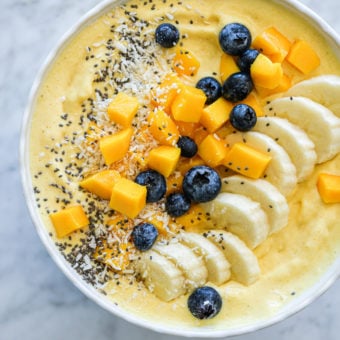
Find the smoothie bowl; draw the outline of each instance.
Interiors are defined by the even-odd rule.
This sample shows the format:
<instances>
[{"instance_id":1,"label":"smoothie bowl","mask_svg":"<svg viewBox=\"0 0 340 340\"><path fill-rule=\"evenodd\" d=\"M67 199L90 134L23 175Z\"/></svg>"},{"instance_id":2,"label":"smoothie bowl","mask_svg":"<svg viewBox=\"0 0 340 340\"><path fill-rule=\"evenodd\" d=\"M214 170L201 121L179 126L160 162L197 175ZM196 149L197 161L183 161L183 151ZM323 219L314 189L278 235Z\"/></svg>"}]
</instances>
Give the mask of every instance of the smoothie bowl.
<instances>
[{"instance_id":1,"label":"smoothie bowl","mask_svg":"<svg viewBox=\"0 0 340 340\"><path fill-rule=\"evenodd\" d=\"M329 287L340 273L340 58L339 39L330 28L306 8L294 1L243 0L177 1L150 0L146 1L107 1L95 8L67 35L48 59L36 81L24 120L21 143L22 176L28 205L39 235L56 263L78 288L104 308L128 321L161 332L187 336L214 337L240 334L267 326L285 318L304 307Z\"/></svg>"}]
</instances>

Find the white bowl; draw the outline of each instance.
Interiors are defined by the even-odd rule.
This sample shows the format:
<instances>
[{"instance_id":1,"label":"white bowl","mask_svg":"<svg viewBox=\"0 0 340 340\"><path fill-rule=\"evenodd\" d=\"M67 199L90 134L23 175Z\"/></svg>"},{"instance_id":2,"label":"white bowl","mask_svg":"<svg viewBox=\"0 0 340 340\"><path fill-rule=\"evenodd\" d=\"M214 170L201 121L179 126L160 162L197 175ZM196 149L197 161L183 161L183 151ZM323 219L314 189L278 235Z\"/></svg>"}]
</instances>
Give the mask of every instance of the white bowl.
<instances>
[{"instance_id":1,"label":"white bowl","mask_svg":"<svg viewBox=\"0 0 340 340\"><path fill-rule=\"evenodd\" d=\"M265 320L261 320L248 325L218 330L194 327L188 331L148 322L120 308L111 302L102 294L84 282L59 252L47 231L36 207L29 165L29 138L31 122L37 91L43 79L64 45L69 41L89 22L93 21L115 5L124 2L117 0L105 0L87 13L60 41L49 55L34 82L23 120L20 144L21 175L27 203L29 210L37 231L48 252L59 267L65 274L85 295L110 312L134 324L162 333L193 337L222 337L242 334L260 329L274 324L285 319L305 307L327 290L340 274L340 258L338 258L322 277L309 289L289 303L276 314ZM325 22L307 7L294 0L276 0L276 2L282 4L291 10L297 12L320 31L337 53L340 60L340 39L336 32Z\"/></svg>"}]
</instances>

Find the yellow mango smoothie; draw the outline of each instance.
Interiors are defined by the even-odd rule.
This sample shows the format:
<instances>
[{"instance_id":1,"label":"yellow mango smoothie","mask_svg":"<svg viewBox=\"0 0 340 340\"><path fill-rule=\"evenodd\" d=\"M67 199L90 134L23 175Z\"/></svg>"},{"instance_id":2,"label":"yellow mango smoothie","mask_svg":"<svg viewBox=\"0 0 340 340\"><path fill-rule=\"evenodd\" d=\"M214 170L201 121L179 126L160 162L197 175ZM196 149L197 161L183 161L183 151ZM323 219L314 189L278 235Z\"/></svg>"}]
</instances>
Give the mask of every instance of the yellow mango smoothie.
<instances>
[{"instance_id":1,"label":"yellow mango smoothie","mask_svg":"<svg viewBox=\"0 0 340 340\"><path fill-rule=\"evenodd\" d=\"M30 170L37 209L56 248L82 280L99 291L106 300L145 322L176 329L208 328L222 330L248 325L275 315L315 284L340 255L340 98L334 94L340 89L340 52L306 19L279 2L266 0L162 0L114 2L111 9L82 28L61 50L45 75L38 90L30 124Z\"/></svg>"}]
</instances>

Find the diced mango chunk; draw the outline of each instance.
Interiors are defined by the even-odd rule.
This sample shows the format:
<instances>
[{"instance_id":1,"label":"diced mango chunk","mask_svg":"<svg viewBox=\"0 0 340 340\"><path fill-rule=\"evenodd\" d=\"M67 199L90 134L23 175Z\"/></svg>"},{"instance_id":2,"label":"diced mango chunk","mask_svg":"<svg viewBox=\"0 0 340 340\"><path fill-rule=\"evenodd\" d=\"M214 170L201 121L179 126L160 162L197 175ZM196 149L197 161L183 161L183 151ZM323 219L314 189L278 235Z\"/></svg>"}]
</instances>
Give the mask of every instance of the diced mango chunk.
<instances>
[{"instance_id":1,"label":"diced mango chunk","mask_svg":"<svg viewBox=\"0 0 340 340\"><path fill-rule=\"evenodd\" d=\"M207 164L212 167L215 167L221 164L225 158L227 154L227 148L222 140L218 139L213 135L209 134L202 142L198 147L198 154L206 163Z\"/></svg>"},{"instance_id":2,"label":"diced mango chunk","mask_svg":"<svg viewBox=\"0 0 340 340\"><path fill-rule=\"evenodd\" d=\"M262 98L265 97L279 93L281 93L285 92L292 86L292 82L290 77L289 77L285 74L283 74L280 84L276 87L272 89L266 89L258 87L256 88L257 92ZM263 111L262 114L263 116Z\"/></svg>"},{"instance_id":3,"label":"diced mango chunk","mask_svg":"<svg viewBox=\"0 0 340 340\"><path fill-rule=\"evenodd\" d=\"M127 152L129 148L130 142L133 132L133 128L127 128L116 133L112 135L106 136L100 139L99 144L100 149L103 156L106 164L109 165L123 158Z\"/></svg>"},{"instance_id":4,"label":"diced mango chunk","mask_svg":"<svg viewBox=\"0 0 340 340\"><path fill-rule=\"evenodd\" d=\"M128 179L121 177L115 184L113 188L109 206L116 211L121 213L125 215L130 218L135 218L141 211L145 207L146 203L147 188L132 181Z\"/></svg>"},{"instance_id":5,"label":"diced mango chunk","mask_svg":"<svg viewBox=\"0 0 340 340\"><path fill-rule=\"evenodd\" d=\"M183 84L175 73L169 73L164 79L159 86L152 90L151 95L151 100L152 104L156 107L161 107L165 112L169 113L170 111L171 105L174 99L178 94L181 90Z\"/></svg>"},{"instance_id":6,"label":"diced mango chunk","mask_svg":"<svg viewBox=\"0 0 340 340\"><path fill-rule=\"evenodd\" d=\"M173 60L173 66L176 73L180 75L195 76L200 66L200 63L198 59L189 51L179 48L176 51L176 52L175 56Z\"/></svg>"},{"instance_id":7,"label":"diced mango chunk","mask_svg":"<svg viewBox=\"0 0 340 340\"><path fill-rule=\"evenodd\" d=\"M225 53L223 53L221 57L220 64L220 73L221 81L224 82L231 74L235 73L240 72L240 70L236 63L235 59L232 56Z\"/></svg>"},{"instance_id":8,"label":"diced mango chunk","mask_svg":"<svg viewBox=\"0 0 340 340\"><path fill-rule=\"evenodd\" d=\"M207 106L203 109L201 117L200 122L203 126L207 128L208 132L212 133L219 129L222 125L228 121L230 113L232 109L233 105L221 97L213 103Z\"/></svg>"},{"instance_id":9,"label":"diced mango chunk","mask_svg":"<svg viewBox=\"0 0 340 340\"><path fill-rule=\"evenodd\" d=\"M198 146L204 139L209 133L206 128L202 126L203 127L201 127L194 131L193 137L192 137Z\"/></svg>"},{"instance_id":10,"label":"diced mango chunk","mask_svg":"<svg viewBox=\"0 0 340 340\"><path fill-rule=\"evenodd\" d=\"M203 159L198 156L194 156L194 157L187 159L189 158L182 158L179 163L177 169L182 175L183 175L193 167L196 166L205 165L205 163Z\"/></svg>"},{"instance_id":11,"label":"diced mango chunk","mask_svg":"<svg viewBox=\"0 0 340 340\"><path fill-rule=\"evenodd\" d=\"M128 95L122 92L120 92L111 102L108 107L108 115L110 120L123 126L124 127L128 127L130 126L135 115L139 107L139 103L137 98Z\"/></svg>"},{"instance_id":12,"label":"diced mango chunk","mask_svg":"<svg viewBox=\"0 0 340 340\"><path fill-rule=\"evenodd\" d=\"M317 187L320 195L322 199L325 203L340 203L340 175L331 174L327 173L320 173L318 177L317 183Z\"/></svg>"},{"instance_id":13,"label":"diced mango chunk","mask_svg":"<svg viewBox=\"0 0 340 340\"><path fill-rule=\"evenodd\" d=\"M306 42L302 40L296 40L293 44L287 56L286 60L304 74L308 74L317 68L320 64L320 58L311 46Z\"/></svg>"},{"instance_id":14,"label":"diced mango chunk","mask_svg":"<svg viewBox=\"0 0 340 340\"><path fill-rule=\"evenodd\" d=\"M182 89L181 92L177 95L172 104L171 108L171 112L174 119L178 121L197 123L200 121L200 118L207 98L203 91L194 87L185 85Z\"/></svg>"},{"instance_id":15,"label":"diced mango chunk","mask_svg":"<svg viewBox=\"0 0 340 340\"><path fill-rule=\"evenodd\" d=\"M179 133L178 129L176 125L172 119L168 114L161 110L157 110L150 113L148 117L149 128L151 133L156 140L160 143L164 145L175 145L179 138Z\"/></svg>"},{"instance_id":16,"label":"diced mango chunk","mask_svg":"<svg viewBox=\"0 0 340 340\"><path fill-rule=\"evenodd\" d=\"M259 54L251 66L250 70L252 79L256 87L258 86L269 89L273 89L279 85L283 76L283 71L281 63L273 63L269 58L262 54Z\"/></svg>"},{"instance_id":17,"label":"diced mango chunk","mask_svg":"<svg viewBox=\"0 0 340 340\"><path fill-rule=\"evenodd\" d=\"M245 104L251 107L255 110L256 114L257 117L261 117L264 116L264 112L263 111L262 106L259 101L256 95L253 92L249 94L246 99L244 99L241 103ZM235 104L236 105L240 103Z\"/></svg>"},{"instance_id":18,"label":"diced mango chunk","mask_svg":"<svg viewBox=\"0 0 340 340\"><path fill-rule=\"evenodd\" d=\"M110 199L112 191L114 185L120 177L120 175L117 171L113 170L104 170L88 177L80 182L79 185L83 188L92 193L104 199Z\"/></svg>"},{"instance_id":19,"label":"diced mango chunk","mask_svg":"<svg viewBox=\"0 0 340 340\"><path fill-rule=\"evenodd\" d=\"M176 167L179 160L181 151L180 148L169 146L160 146L150 151L148 161L148 165L150 168L159 172L166 177L168 177L172 174Z\"/></svg>"},{"instance_id":20,"label":"diced mango chunk","mask_svg":"<svg viewBox=\"0 0 340 340\"><path fill-rule=\"evenodd\" d=\"M90 223L81 205L77 205L75 206L69 207L55 213L50 214L50 217L55 229L58 239L66 236L79 229L86 227Z\"/></svg>"},{"instance_id":21,"label":"diced mango chunk","mask_svg":"<svg viewBox=\"0 0 340 340\"><path fill-rule=\"evenodd\" d=\"M195 131L201 126L197 123L191 123L179 121L175 121L175 123L181 136L187 136L193 138Z\"/></svg>"},{"instance_id":22,"label":"diced mango chunk","mask_svg":"<svg viewBox=\"0 0 340 340\"><path fill-rule=\"evenodd\" d=\"M257 49L270 58L272 62L276 62L280 63L284 60L288 53L291 47L291 43L286 36L285 36L274 27L269 27L263 32L254 39L253 44L253 48Z\"/></svg>"},{"instance_id":23,"label":"diced mango chunk","mask_svg":"<svg viewBox=\"0 0 340 340\"><path fill-rule=\"evenodd\" d=\"M256 179L260 178L271 161L271 157L257 150L250 147L243 143L235 143L228 152L226 157L223 162L225 166L239 173L248 177Z\"/></svg>"},{"instance_id":24,"label":"diced mango chunk","mask_svg":"<svg viewBox=\"0 0 340 340\"><path fill-rule=\"evenodd\" d=\"M196 227L204 223L207 219L208 218L204 210L197 203L196 205L192 205L187 213L181 216L176 218L176 223L184 227L186 231L195 231L195 227Z\"/></svg>"}]
</instances>

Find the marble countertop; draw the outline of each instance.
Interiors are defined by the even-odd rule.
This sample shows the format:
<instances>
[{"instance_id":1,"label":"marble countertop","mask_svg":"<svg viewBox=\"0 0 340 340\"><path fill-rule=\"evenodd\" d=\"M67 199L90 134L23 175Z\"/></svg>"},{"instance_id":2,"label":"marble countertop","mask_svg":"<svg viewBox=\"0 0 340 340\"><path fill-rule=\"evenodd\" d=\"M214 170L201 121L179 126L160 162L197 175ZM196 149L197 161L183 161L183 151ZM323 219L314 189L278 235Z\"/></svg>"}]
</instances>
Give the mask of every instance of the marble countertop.
<instances>
[{"instance_id":1,"label":"marble countertop","mask_svg":"<svg viewBox=\"0 0 340 340\"><path fill-rule=\"evenodd\" d=\"M2 219L0 230L0 340L81 339L128 339L169 340L177 337L157 334L130 324L108 313L88 299L72 285L51 259L37 236L24 201L19 173L18 146L21 121L31 84L43 60L64 32L99 0L0 0L0 7L0 109L1 123L4 128L0 135L0 179L1 194L0 214ZM338 280L325 294L304 310L285 321L250 335L238 336L237 340L260 339L274 339L278 340L305 339L312 340L323 339L332 340L339 339L340 327L340 281ZM303 2L328 21L340 33L340 2L336 0L304 0Z\"/></svg>"}]
</instances>

